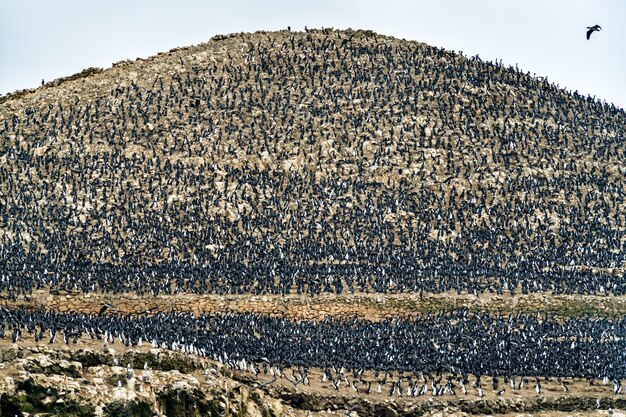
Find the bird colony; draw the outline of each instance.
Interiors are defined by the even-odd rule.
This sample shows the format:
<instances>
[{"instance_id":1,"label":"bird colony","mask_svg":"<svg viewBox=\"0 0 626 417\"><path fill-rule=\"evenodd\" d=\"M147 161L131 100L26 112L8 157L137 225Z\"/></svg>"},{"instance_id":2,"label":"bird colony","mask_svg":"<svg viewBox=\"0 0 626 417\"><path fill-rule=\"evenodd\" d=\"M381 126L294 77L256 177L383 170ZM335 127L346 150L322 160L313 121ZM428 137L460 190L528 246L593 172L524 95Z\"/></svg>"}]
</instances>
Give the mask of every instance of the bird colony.
<instances>
[{"instance_id":1,"label":"bird colony","mask_svg":"<svg viewBox=\"0 0 626 417\"><path fill-rule=\"evenodd\" d=\"M402 41L364 31L323 30L224 35L198 46L174 50L149 59L120 63L102 72L0 100L0 293L4 299L0 317L2 343L80 344L86 342L172 349L208 358L268 381L289 381L304 390L313 377L328 391L397 397L509 395L526 391L540 396L546 380L557 380L564 392L575 378L595 382L620 396L626 373L626 322L623 316L593 316L454 308L454 297L466 294L518 298L529 296L614 299L624 296L626 113L614 105L573 92L519 69L414 42ZM147 300L180 294L278 297L296 296L312 300L329 296L442 294L450 300L450 308L401 318L299 319L256 314L192 314L175 311L128 314L116 308L116 296L130 293ZM51 312L35 304L33 293L54 297L100 294L109 300L92 311Z\"/></svg>"}]
</instances>

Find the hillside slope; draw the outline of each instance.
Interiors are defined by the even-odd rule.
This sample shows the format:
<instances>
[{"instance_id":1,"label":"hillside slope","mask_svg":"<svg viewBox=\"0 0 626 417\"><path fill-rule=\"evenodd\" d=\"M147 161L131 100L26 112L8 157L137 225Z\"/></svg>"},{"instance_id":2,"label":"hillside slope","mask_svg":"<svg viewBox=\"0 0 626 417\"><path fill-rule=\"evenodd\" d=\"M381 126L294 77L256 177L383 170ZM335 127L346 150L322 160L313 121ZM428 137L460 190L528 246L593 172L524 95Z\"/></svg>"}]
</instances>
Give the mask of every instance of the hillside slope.
<instances>
[{"instance_id":1,"label":"hillside slope","mask_svg":"<svg viewBox=\"0 0 626 417\"><path fill-rule=\"evenodd\" d=\"M146 291L135 283L149 281L154 291L167 291L174 280L179 291L201 292L378 291L490 291L510 290L624 294L623 267L624 230L625 112L565 91L527 74L421 44L361 32L319 31L296 33L282 32L218 37L205 44L133 62L37 91L0 104L1 265L27 287L44 284L56 288Z\"/></svg>"}]
</instances>

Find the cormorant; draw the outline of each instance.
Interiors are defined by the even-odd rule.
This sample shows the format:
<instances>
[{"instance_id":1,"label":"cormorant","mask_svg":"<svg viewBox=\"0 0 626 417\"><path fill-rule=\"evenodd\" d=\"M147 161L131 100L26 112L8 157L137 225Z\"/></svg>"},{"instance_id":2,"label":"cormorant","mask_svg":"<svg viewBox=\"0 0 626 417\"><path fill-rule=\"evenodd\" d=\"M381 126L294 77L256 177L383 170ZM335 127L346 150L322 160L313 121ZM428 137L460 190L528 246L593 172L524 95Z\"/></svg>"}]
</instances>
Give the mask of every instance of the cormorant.
<instances>
[{"instance_id":1,"label":"cormorant","mask_svg":"<svg viewBox=\"0 0 626 417\"><path fill-rule=\"evenodd\" d=\"M596 24L597 25L595 25L591 27L587 27L588 31L586 33L587 37L587 40L589 40L591 35L593 32L602 30L601 26L600 26Z\"/></svg>"},{"instance_id":2,"label":"cormorant","mask_svg":"<svg viewBox=\"0 0 626 417\"><path fill-rule=\"evenodd\" d=\"M105 303L101 308L99 311L98 316L102 316L106 311L108 309L113 307L113 305L109 303Z\"/></svg>"}]
</instances>

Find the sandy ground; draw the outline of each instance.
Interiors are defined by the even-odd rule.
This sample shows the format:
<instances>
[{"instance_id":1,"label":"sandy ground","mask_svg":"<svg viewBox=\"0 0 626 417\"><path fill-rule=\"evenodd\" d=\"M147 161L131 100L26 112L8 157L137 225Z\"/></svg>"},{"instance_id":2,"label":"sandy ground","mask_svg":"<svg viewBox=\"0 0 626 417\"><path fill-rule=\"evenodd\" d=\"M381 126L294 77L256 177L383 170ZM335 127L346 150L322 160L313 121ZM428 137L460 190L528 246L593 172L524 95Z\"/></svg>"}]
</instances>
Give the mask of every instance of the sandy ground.
<instances>
[{"instance_id":1,"label":"sandy ground","mask_svg":"<svg viewBox=\"0 0 626 417\"><path fill-rule=\"evenodd\" d=\"M509 295L498 295L491 293L479 295L451 292L436 294L386 293L324 294L314 296L293 294L289 295L237 295L195 294L183 293L170 295L140 296L132 293L112 294L96 293L65 293L53 296L47 290L36 290L27 299L23 295L14 301L8 299L7 294L0 294L5 299L4 305L12 308L43 309L52 311L96 314L105 303L113 304L114 308L109 309L107 314L153 314L160 312L178 311L192 313L196 315L204 313L254 313L294 319L321 320L327 317L346 319L358 318L377 321L392 317L414 317L420 314L454 310L465 308L471 311L487 311L494 314L541 313L557 317L567 317L585 315L622 316L626 314L626 296L558 295L540 293Z\"/></svg>"}]
</instances>

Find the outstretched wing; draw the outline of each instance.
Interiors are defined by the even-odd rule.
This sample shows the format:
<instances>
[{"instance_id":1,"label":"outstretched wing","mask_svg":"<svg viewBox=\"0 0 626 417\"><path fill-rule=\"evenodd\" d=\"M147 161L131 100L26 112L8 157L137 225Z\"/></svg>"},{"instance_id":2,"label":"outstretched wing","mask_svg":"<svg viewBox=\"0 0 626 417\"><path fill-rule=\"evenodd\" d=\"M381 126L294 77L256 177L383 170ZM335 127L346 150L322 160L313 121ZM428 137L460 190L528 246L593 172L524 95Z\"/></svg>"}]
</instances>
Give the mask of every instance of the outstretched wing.
<instances>
[{"instance_id":1,"label":"outstretched wing","mask_svg":"<svg viewBox=\"0 0 626 417\"><path fill-rule=\"evenodd\" d=\"M594 29L589 29L586 34L587 38L587 40L589 40L591 35L594 31Z\"/></svg>"}]
</instances>

